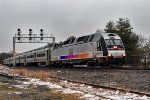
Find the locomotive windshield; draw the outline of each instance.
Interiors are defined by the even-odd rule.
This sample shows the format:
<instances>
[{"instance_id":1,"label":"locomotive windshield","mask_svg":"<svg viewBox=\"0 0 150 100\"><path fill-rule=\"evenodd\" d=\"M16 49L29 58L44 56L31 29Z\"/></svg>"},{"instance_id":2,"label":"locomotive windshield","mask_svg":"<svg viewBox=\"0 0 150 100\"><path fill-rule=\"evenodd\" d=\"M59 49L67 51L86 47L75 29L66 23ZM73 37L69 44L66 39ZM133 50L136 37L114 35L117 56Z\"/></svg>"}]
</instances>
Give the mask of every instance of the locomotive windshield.
<instances>
[{"instance_id":1,"label":"locomotive windshield","mask_svg":"<svg viewBox=\"0 0 150 100\"><path fill-rule=\"evenodd\" d=\"M107 48L111 48L109 49L114 48L115 45L115 49L124 49L123 42L122 43L121 39L106 39L105 41Z\"/></svg>"}]
</instances>

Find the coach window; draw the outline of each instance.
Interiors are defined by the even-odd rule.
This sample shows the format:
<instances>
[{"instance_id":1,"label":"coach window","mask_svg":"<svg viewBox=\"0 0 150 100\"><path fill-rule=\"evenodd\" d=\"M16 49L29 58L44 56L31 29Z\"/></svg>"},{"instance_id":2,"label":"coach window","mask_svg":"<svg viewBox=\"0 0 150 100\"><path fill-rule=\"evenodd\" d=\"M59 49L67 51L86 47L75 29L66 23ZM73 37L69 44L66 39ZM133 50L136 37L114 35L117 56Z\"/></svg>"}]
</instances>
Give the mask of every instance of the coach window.
<instances>
[{"instance_id":1,"label":"coach window","mask_svg":"<svg viewBox=\"0 0 150 100\"><path fill-rule=\"evenodd\" d=\"M45 53L40 53L42 54L37 54L37 57L44 57L45 55Z\"/></svg>"}]
</instances>

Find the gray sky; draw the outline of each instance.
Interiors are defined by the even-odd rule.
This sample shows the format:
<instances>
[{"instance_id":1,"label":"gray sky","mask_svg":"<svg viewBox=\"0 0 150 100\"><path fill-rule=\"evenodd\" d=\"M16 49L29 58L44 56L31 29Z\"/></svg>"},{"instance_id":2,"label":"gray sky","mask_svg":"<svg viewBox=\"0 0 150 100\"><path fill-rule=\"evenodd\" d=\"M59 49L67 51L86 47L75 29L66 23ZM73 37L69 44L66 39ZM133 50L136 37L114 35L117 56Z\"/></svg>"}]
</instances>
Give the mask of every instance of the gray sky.
<instances>
[{"instance_id":1,"label":"gray sky","mask_svg":"<svg viewBox=\"0 0 150 100\"><path fill-rule=\"evenodd\" d=\"M62 41L64 40L71 35L75 35L77 37L79 36L91 34L95 32L98 28L100 29L104 29L107 22L111 20L115 21L119 18L129 18L132 26L133 27L135 32L144 35L148 37L150 36L150 10L149 12L150 6L150 0L0 0L0 52L7 52L11 50L12 50L12 38L17 31L18 28L20 28L24 34L28 33L29 28L33 29L34 34L35 33L39 33L40 28L44 29L45 33L52 34L56 37L56 41ZM16 50L17 52L21 52L35 48L39 47L46 44L17 44L16 46Z\"/></svg>"}]
</instances>

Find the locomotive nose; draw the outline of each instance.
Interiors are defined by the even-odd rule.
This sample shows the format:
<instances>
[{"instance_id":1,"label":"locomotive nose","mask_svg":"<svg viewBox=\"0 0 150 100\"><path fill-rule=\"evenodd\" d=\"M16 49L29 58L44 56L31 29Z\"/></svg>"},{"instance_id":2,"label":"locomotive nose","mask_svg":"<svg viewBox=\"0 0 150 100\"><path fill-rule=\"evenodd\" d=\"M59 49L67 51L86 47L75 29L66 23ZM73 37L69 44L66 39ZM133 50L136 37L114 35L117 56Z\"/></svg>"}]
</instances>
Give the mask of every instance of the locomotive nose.
<instances>
[{"instance_id":1,"label":"locomotive nose","mask_svg":"<svg viewBox=\"0 0 150 100\"><path fill-rule=\"evenodd\" d=\"M125 53L117 52L111 54L113 58L121 58L125 57Z\"/></svg>"}]
</instances>

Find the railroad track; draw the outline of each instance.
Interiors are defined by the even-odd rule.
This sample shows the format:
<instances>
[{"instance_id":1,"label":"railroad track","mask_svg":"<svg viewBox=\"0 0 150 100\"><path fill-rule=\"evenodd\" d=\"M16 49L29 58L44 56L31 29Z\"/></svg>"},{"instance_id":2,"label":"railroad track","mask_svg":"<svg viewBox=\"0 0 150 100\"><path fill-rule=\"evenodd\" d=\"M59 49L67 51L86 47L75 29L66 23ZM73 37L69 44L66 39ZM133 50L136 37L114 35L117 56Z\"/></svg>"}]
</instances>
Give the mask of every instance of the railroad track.
<instances>
[{"instance_id":1,"label":"railroad track","mask_svg":"<svg viewBox=\"0 0 150 100\"><path fill-rule=\"evenodd\" d=\"M102 68L101 66L87 67L81 66L71 67L67 67L61 66L63 67L57 67L43 66L37 66L39 67L31 66L26 66L25 68L29 68L33 69L31 68L36 69L34 68L39 69L44 69L42 70L47 69L79 69L83 70L81 69L86 70L150 70L150 66L149 68L144 68L143 66L143 68L129 67L122 67L110 68L110 66L106 66ZM25 67L15 67L18 68L23 68Z\"/></svg>"},{"instance_id":2,"label":"railroad track","mask_svg":"<svg viewBox=\"0 0 150 100\"><path fill-rule=\"evenodd\" d=\"M67 80L69 82L77 83L82 84L89 85L95 88L101 88L106 89L113 90L117 91L118 90L122 92L126 92L133 93L140 95L145 95L149 97L150 97L150 93L147 93L135 91L129 90L118 88L107 86L102 86L95 84L88 83L84 82L82 82L71 80L66 79L62 78L54 77L50 77L52 78L62 80Z\"/></svg>"}]
</instances>

